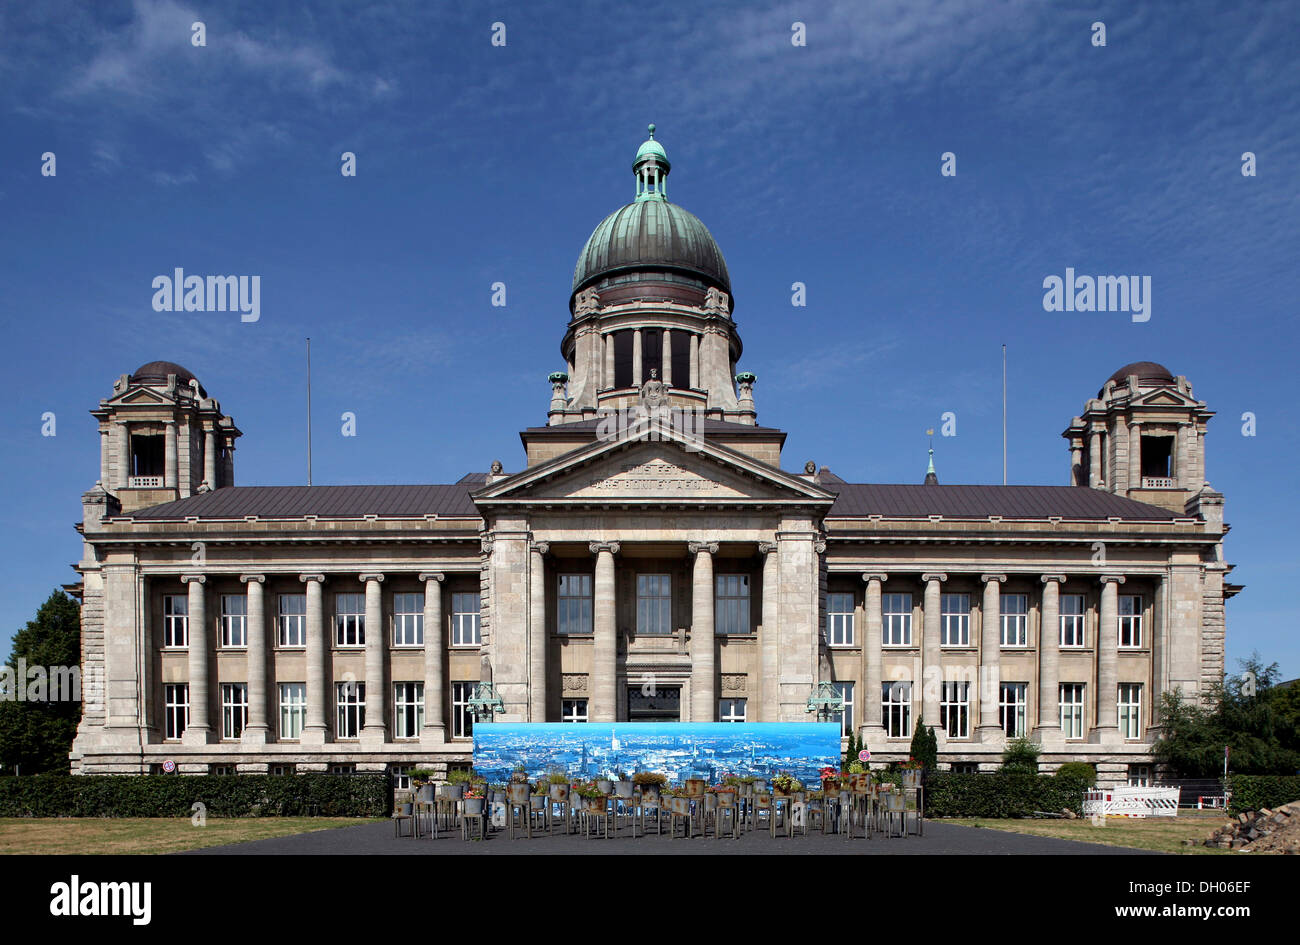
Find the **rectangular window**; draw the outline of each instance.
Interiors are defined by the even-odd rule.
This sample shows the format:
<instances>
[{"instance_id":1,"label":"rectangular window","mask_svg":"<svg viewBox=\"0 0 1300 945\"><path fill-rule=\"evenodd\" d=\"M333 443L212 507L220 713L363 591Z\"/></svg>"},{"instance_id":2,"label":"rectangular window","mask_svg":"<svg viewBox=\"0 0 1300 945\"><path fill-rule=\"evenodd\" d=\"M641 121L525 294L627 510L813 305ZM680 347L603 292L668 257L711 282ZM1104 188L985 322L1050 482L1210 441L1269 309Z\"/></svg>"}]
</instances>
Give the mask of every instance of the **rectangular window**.
<instances>
[{"instance_id":1,"label":"rectangular window","mask_svg":"<svg viewBox=\"0 0 1300 945\"><path fill-rule=\"evenodd\" d=\"M750 615L750 580L748 575L716 575L715 582L715 633L721 635L751 633Z\"/></svg>"},{"instance_id":2,"label":"rectangular window","mask_svg":"<svg viewBox=\"0 0 1300 945\"><path fill-rule=\"evenodd\" d=\"M394 787L395 791L410 791L412 787L410 774L414 770L414 766L409 764L394 764L389 766L389 771L393 779Z\"/></svg>"},{"instance_id":3,"label":"rectangular window","mask_svg":"<svg viewBox=\"0 0 1300 945\"><path fill-rule=\"evenodd\" d=\"M280 683L279 688L280 720L280 738L288 740L300 739L305 721L305 710L306 706L305 683Z\"/></svg>"},{"instance_id":4,"label":"rectangular window","mask_svg":"<svg viewBox=\"0 0 1300 945\"><path fill-rule=\"evenodd\" d=\"M567 699L562 701L561 723L584 723L588 721L588 699Z\"/></svg>"},{"instance_id":5,"label":"rectangular window","mask_svg":"<svg viewBox=\"0 0 1300 945\"><path fill-rule=\"evenodd\" d=\"M579 635L593 633L592 612L592 576L588 574L565 574L559 576L557 599L557 633L564 635Z\"/></svg>"},{"instance_id":6,"label":"rectangular window","mask_svg":"<svg viewBox=\"0 0 1300 945\"><path fill-rule=\"evenodd\" d=\"M395 593L393 597L393 644L398 647L411 646L422 646L424 642L424 593Z\"/></svg>"},{"instance_id":7,"label":"rectangular window","mask_svg":"<svg viewBox=\"0 0 1300 945\"><path fill-rule=\"evenodd\" d=\"M970 595L963 593L941 594L941 646L970 646Z\"/></svg>"},{"instance_id":8,"label":"rectangular window","mask_svg":"<svg viewBox=\"0 0 1300 945\"><path fill-rule=\"evenodd\" d=\"M1134 595L1121 595L1118 600L1119 640L1118 646L1122 648L1138 648L1142 646L1142 627L1143 597Z\"/></svg>"},{"instance_id":9,"label":"rectangular window","mask_svg":"<svg viewBox=\"0 0 1300 945\"><path fill-rule=\"evenodd\" d=\"M948 737L962 739L969 737L969 691L970 683L966 681L943 681L941 692L940 715L941 724Z\"/></svg>"},{"instance_id":10,"label":"rectangular window","mask_svg":"<svg viewBox=\"0 0 1300 945\"><path fill-rule=\"evenodd\" d=\"M394 687L394 734L396 738L417 738L424 724L424 684L420 682L395 682Z\"/></svg>"},{"instance_id":11,"label":"rectangular window","mask_svg":"<svg viewBox=\"0 0 1300 945\"><path fill-rule=\"evenodd\" d=\"M883 646L912 646L912 597L910 593L882 594Z\"/></svg>"},{"instance_id":12,"label":"rectangular window","mask_svg":"<svg viewBox=\"0 0 1300 945\"><path fill-rule=\"evenodd\" d=\"M335 684L336 692L337 720L335 734L337 738L357 738L361 729L365 723L365 682L349 681Z\"/></svg>"},{"instance_id":13,"label":"rectangular window","mask_svg":"<svg viewBox=\"0 0 1300 945\"><path fill-rule=\"evenodd\" d=\"M356 773L356 765L353 763L337 763L330 765L329 773L333 775L348 776Z\"/></svg>"},{"instance_id":14,"label":"rectangular window","mask_svg":"<svg viewBox=\"0 0 1300 945\"><path fill-rule=\"evenodd\" d=\"M473 716L469 710L469 702L478 684L472 681L452 682L452 738L472 738L473 724Z\"/></svg>"},{"instance_id":15,"label":"rectangular window","mask_svg":"<svg viewBox=\"0 0 1300 945\"><path fill-rule=\"evenodd\" d=\"M1060 718L1061 728L1066 738L1077 739L1083 737L1084 683L1062 683L1060 687Z\"/></svg>"},{"instance_id":16,"label":"rectangular window","mask_svg":"<svg viewBox=\"0 0 1300 945\"><path fill-rule=\"evenodd\" d=\"M243 595L222 595L220 599L221 617L221 647L226 648L245 648L247 644L247 597Z\"/></svg>"},{"instance_id":17,"label":"rectangular window","mask_svg":"<svg viewBox=\"0 0 1300 945\"><path fill-rule=\"evenodd\" d=\"M638 574L637 579L637 618L636 631L638 635L667 635L672 633L672 601L670 576L666 574Z\"/></svg>"},{"instance_id":18,"label":"rectangular window","mask_svg":"<svg viewBox=\"0 0 1300 945\"><path fill-rule=\"evenodd\" d=\"M955 762L950 765L950 771L955 774L979 774L979 767L978 763L962 762Z\"/></svg>"},{"instance_id":19,"label":"rectangular window","mask_svg":"<svg viewBox=\"0 0 1300 945\"><path fill-rule=\"evenodd\" d=\"M1001 647L1027 647L1027 630L1028 596L1024 594L1001 594L1000 602Z\"/></svg>"},{"instance_id":20,"label":"rectangular window","mask_svg":"<svg viewBox=\"0 0 1300 945\"><path fill-rule=\"evenodd\" d=\"M276 777L291 776L295 775L295 766L292 764L273 764L269 766L269 774Z\"/></svg>"},{"instance_id":21,"label":"rectangular window","mask_svg":"<svg viewBox=\"0 0 1300 945\"><path fill-rule=\"evenodd\" d=\"M480 615L481 601L479 592L461 592L452 595L452 645L471 647L481 645L480 628Z\"/></svg>"},{"instance_id":22,"label":"rectangular window","mask_svg":"<svg viewBox=\"0 0 1300 945\"><path fill-rule=\"evenodd\" d=\"M364 594L342 594L336 594L335 618L336 644L343 647L363 646L365 642L365 605Z\"/></svg>"},{"instance_id":23,"label":"rectangular window","mask_svg":"<svg viewBox=\"0 0 1300 945\"><path fill-rule=\"evenodd\" d=\"M168 648L183 648L188 646L188 598L184 595L165 595L163 599L163 647Z\"/></svg>"},{"instance_id":24,"label":"rectangular window","mask_svg":"<svg viewBox=\"0 0 1300 945\"><path fill-rule=\"evenodd\" d=\"M827 643L831 646L854 646L854 636L855 596L850 593L829 593L826 598L827 618Z\"/></svg>"},{"instance_id":25,"label":"rectangular window","mask_svg":"<svg viewBox=\"0 0 1300 945\"><path fill-rule=\"evenodd\" d=\"M277 630L278 634L278 646L283 647L304 647L306 643L306 594L279 594L278 599Z\"/></svg>"},{"instance_id":26,"label":"rectangular window","mask_svg":"<svg viewBox=\"0 0 1300 945\"><path fill-rule=\"evenodd\" d=\"M1061 648L1080 648L1085 646L1085 596L1080 594L1062 594L1059 601L1060 643Z\"/></svg>"},{"instance_id":27,"label":"rectangular window","mask_svg":"<svg viewBox=\"0 0 1300 945\"><path fill-rule=\"evenodd\" d=\"M237 766L230 764L211 764L209 770L210 775L223 776L233 776L237 775Z\"/></svg>"},{"instance_id":28,"label":"rectangular window","mask_svg":"<svg viewBox=\"0 0 1300 945\"><path fill-rule=\"evenodd\" d=\"M1028 684L1017 682L1000 683L999 709L1002 728L1008 738L1019 738L1025 736L1027 725L1027 698Z\"/></svg>"},{"instance_id":29,"label":"rectangular window","mask_svg":"<svg viewBox=\"0 0 1300 945\"><path fill-rule=\"evenodd\" d=\"M1126 739L1139 739L1142 733L1141 729L1142 687L1141 683L1119 683L1118 688L1118 698L1117 702L1119 727L1121 736Z\"/></svg>"},{"instance_id":30,"label":"rectangular window","mask_svg":"<svg viewBox=\"0 0 1300 945\"><path fill-rule=\"evenodd\" d=\"M719 701L719 722L735 722L742 723L746 721L746 699L724 699Z\"/></svg>"},{"instance_id":31,"label":"rectangular window","mask_svg":"<svg viewBox=\"0 0 1300 945\"><path fill-rule=\"evenodd\" d=\"M223 720L223 738L234 739L240 738L247 723L248 703L247 685L243 683L222 683L221 688L222 714Z\"/></svg>"},{"instance_id":32,"label":"rectangular window","mask_svg":"<svg viewBox=\"0 0 1300 945\"><path fill-rule=\"evenodd\" d=\"M842 712L833 714L829 720L839 722L841 727L841 737L847 737L854 732L854 682L836 682L832 683L844 704Z\"/></svg>"},{"instance_id":33,"label":"rectangular window","mask_svg":"<svg viewBox=\"0 0 1300 945\"><path fill-rule=\"evenodd\" d=\"M904 738L911 735L912 685L911 681L882 682L882 719L888 738Z\"/></svg>"},{"instance_id":34,"label":"rectangular window","mask_svg":"<svg viewBox=\"0 0 1300 945\"><path fill-rule=\"evenodd\" d=\"M1140 764L1136 764L1128 766L1128 786L1133 787L1151 787L1153 779L1150 765Z\"/></svg>"},{"instance_id":35,"label":"rectangular window","mask_svg":"<svg viewBox=\"0 0 1300 945\"><path fill-rule=\"evenodd\" d=\"M189 715L189 701L188 684L182 683L164 684L164 730L166 739L180 739L187 726Z\"/></svg>"}]
</instances>

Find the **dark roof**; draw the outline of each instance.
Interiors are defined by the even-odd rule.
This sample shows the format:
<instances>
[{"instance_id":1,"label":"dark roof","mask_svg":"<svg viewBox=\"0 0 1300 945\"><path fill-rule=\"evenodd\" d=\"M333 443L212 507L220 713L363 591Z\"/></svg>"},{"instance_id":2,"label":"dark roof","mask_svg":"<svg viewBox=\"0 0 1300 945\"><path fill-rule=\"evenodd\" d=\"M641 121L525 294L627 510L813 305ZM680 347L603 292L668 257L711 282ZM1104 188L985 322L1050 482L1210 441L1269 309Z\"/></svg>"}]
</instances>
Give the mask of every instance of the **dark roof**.
<instances>
[{"instance_id":1,"label":"dark roof","mask_svg":"<svg viewBox=\"0 0 1300 945\"><path fill-rule=\"evenodd\" d=\"M851 484L823 483L824 488L839 494L827 517L864 517L872 515L921 517L936 514L949 518L984 519L993 514L1009 519L1045 519L1052 516L1074 519L1104 520L1113 517L1131 520L1167 520L1182 517L1173 511L1087 487L1059 486L936 485L898 484Z\"/></svg>"},{"instance_id":2,"label":"dark roof","mask_svg":"<svg viewBox=\"0 0 1300 945\"><path fill-rule=\"evenodd\" d=\"M270 518L296 518L308 515L345 517L369 515L390 516L422 516L430 514L479 517L469 494L472 484L441 485L299 486L272 486L228 487L132 512L131 516L139 520L182 520L190 515L205 519L229 519L255 515Z\"/></svg>"},{"instance_id":3,"label":"dark roof","mask_svg":"<svg viewBox=\"0 0 1300 945\"><path fill-rule=\"evenodd\" d=\"M1155 362L1147 361L1132 362L1117 370L1108 380L1123 384L1128 376L1134 375L1138 377L1140 386L1157 386L1170 385L1174 383L1174 378L1171 372L1164 366ZM1104 384L1097 396L1100 396L1106 388Z\"/></svg>"},{"instance_id":4,"label":"dark roof","mask_svg":"<svg viewBox=\"0 0 1300 945\"><path fill-rule=\"evenodd\" d=\"M486 483L488 477L488 473L480 472L473 472L465 474L456 484L481 484Z\"/></svg>"},{"instance_id":5,"label":"dark roof","mask_svg":"<svg viewBox=\"0 0 1300 945\"><path fill-rule=\"evenodd\" d=\"M158 360L146 363L138 368L130 376L130 382L140 384L162 386L166 384L168 375L177 375L177 384L186 385L192 380L196 379L192 372L174 362Z\"/></svg>"},{"instance_id":6,"label":"dark roof","mask_svg":"<svg viewBox=\"0 0 1300 945\"><path fill-rule=\"evenodd\" d=\"M579 255L571 288L574 294L601 277L624 272L664 270L682 272L701 279L730 293L729 275L723 255L709 231L697 216L665 199L638 200L615 211L598 224Z\"/></svg>"}]
</instances>

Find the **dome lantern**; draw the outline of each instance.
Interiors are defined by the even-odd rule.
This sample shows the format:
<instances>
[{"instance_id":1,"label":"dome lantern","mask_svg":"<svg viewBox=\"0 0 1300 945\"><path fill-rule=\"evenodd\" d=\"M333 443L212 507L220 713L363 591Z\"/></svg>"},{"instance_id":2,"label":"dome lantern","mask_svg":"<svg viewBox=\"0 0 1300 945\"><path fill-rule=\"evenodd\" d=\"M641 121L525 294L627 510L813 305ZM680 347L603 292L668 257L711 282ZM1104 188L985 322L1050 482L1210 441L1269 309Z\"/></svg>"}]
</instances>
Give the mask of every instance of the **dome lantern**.
<instances>
[{"instance_id":1,"label":"dome lantern","mask_svg":"<svg viewBox=\"0 0 1300 945\"><path fill-rule=\"evenodd\" d=\"M636 200L666 200L666 178L671 169L671 165L661 144L654 139L655 126L652 122L648 127L649 137L639 148L634 161L633 170L637 181Z\"/></svg>"}]
</instances>

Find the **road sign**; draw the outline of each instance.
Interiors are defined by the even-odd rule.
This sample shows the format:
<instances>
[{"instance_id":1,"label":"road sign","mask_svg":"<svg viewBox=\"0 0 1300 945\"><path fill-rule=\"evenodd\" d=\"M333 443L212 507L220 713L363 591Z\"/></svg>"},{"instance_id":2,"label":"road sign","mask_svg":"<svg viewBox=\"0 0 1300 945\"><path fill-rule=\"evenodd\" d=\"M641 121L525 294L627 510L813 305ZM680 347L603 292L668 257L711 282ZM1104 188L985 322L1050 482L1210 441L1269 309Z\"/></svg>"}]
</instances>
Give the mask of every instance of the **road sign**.
<instances>
[{"instance_id":1,"label":"road sign","mask_svg":"<svg viewBox=\"0 0 1300 945\"><path fill-rule=\"evenodd\" d=\"M866 762L870 760L870 753L868 749L863 749L859 751L858 757L859 761Z\"/></svg>"},{"instance_id":2,"label":"road sign","mask_svg":"<svg viewBox=\"0 0 1300 945\"><path fill-rule=\"evenodd\" d=\"M169 759L162 762L162 770L166 773L173 773L176 769L176 764L173 760Z\"/></svg>"}]
</instances>

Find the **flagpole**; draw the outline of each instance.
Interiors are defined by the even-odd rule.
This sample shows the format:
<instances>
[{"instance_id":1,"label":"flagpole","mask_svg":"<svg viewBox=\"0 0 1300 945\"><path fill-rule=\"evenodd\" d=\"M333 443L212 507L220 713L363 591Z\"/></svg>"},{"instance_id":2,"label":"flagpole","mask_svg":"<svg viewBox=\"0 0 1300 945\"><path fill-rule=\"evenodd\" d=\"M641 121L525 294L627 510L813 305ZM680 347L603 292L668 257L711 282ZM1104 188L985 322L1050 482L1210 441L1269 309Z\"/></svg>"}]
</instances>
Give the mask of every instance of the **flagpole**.
<instances>
[{"instance_id":1,"label":"flagpole","mask_svg":"<svg viewBox=\"0 0 1300 945\"><path fill-rule=\"evenodd\" d=\"M1007 387L1006 354L1007 346L1003 343L1002 348L1002 449L1003 485L1007 485Z\"/></svg>"},{"instance_id":2,"label":"flagpole","mask_svg":"<svg viewBox=\"0 0 1300 945\"><path fill-rule=\"evenodd\" d=\"M312 486L312 435L311 412L311 354L310 337L306 338L307 374L307 485Z\"/></svg>"}]
</instances>

